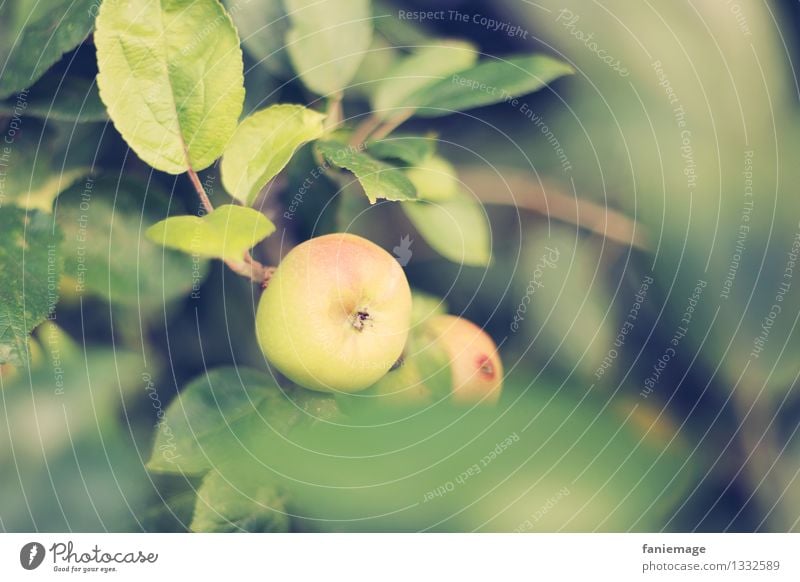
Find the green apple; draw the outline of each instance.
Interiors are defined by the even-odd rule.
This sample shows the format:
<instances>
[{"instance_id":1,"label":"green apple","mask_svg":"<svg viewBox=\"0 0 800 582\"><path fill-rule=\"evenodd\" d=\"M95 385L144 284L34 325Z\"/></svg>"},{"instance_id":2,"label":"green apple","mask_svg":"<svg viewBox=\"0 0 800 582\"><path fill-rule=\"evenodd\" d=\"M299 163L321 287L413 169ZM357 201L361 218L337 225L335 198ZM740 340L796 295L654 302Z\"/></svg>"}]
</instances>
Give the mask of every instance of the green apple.
<instances>
[{"instance_id":1,"label":"green apple","mask_svg":"<svg viewBox=\"0 0 800 582\"><path fill-rule=\"evenodd\" d=\"M328 392L354 392L366 389L386 374L402 354L408 335L411 318L411 293L405 274L397 261L384 250L366 239L350 234L333 234L314 238L295 247L278 266L260 300L256 321L257 337L263 353L278 370L294 382L309 389Z\"/></svg>"},{"instance_id":2,"label":"green apple","mask_svg":"<svg viewBox=\"0 0 800 582\"><path fill-rule=\"evenodd\" d=\"M496 344L480 327L465 319L450 315L435 315L426 322L427 329L436 337L436 342L444 348L448 355L452 380L452 392L451 397L454 402L462 404L477 403L491 404L497 402L500 396L503 380L503 369Z\"/></svg>"},{"instance_id":3,"label":"green apple","mask_svg":"<svg viewBox=\"0 0 800 582\"><path fill-rule=\"evenodd\" d=\"M412 331L402 358L375 384L366 390L353 394L342 395L337 398L341 407L346 411L356 411L370 408L389 409L402 409L424 407L449 396L451 389L449 358L447 352L422 328Z\"/></svg>"}]
</instances>

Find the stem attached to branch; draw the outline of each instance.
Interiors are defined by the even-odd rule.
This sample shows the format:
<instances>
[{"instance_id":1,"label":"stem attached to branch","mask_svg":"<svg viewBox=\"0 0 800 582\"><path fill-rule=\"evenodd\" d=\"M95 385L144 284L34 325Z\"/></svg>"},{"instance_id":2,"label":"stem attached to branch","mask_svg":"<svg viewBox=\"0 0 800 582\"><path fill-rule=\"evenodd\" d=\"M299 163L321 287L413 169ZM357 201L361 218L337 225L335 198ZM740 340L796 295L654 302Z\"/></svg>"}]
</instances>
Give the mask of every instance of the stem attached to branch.
<instances>
[{"instance_id":1,"label":"stem attached to branch","mask_svg":"<svg viewBox=\"0 0 800 582\"><path fill-rule=\"evenodd\" d=\"M266 282L274 271L274 267L266 267L252 257L249 252L245 252L242 262L227 260L223 261L235 274L248 278L264 287ZM208 213L213 212L214 208L195 170L190 168L187 172L191 181L204 209Z\"/></svg>"},{"instance_id":2,"label":"stem attached to branch","mask_svg":"<svg viewBox=\"0 0 800 582\"><path fill-rule=\"evenodd\" d=\"M351 145L357 146L365 142L373 131L380 125L381 121L380 117L373 113L369 116L355 128L350 140Z\"/></svg>"},{"instance_id":3,"label":"stem attached to branch","mask_svg":"<svg viewBox=\"0 0 800 582\"><path fill-rule=\"evenodd\" d=\"M371 136L373 140L381 140L390 134L402 124L413 116L415 112L414 108L409 110L389 119L382 125L377 128Z\"/></svg>"}]
</instances>

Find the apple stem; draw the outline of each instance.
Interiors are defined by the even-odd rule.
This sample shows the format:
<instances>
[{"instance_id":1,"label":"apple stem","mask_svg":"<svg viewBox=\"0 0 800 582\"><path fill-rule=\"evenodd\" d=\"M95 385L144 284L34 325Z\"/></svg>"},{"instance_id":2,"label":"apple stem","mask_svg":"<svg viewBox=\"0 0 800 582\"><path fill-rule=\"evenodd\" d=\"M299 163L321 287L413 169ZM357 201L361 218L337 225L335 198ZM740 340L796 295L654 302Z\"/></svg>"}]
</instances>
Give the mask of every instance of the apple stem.
<instances>
[{"instance_id":1,"label":"apple stem","mask_svg":"<svg viewBox=\"0 0 800 582\"><path fill-rule=\"evenodd\" d=\"M243 258L242 262L227 260L223 262L235 273L239 275L250 279L254 282L266 287L266 282L271 276L275 269L274 267L266 267L252 257L249 252L245 252ZM193 168L188 168L187 173L205 211L209 214L215 210L201 182L197 173Z\"/></svg>"}]
</instances>

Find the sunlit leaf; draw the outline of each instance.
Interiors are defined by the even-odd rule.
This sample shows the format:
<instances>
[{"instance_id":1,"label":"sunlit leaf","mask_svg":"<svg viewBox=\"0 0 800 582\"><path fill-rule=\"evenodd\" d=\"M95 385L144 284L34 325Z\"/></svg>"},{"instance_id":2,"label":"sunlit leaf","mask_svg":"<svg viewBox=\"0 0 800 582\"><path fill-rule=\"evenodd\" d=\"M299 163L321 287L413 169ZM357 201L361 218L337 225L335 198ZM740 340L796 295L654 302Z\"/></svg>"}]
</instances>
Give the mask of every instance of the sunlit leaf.
<instances>
[{"instance_id":1,"label":"sunlit leaf","mask_svg":"<svg viewBox=\"0 0 800 582\"><path fill-rule=\"evenodd\" d=\"M218 0L177 0L167 3L156 0L143 0L139 2L104 2L99 12L95 36L99 73L97 78L101 97L115 126L129 145L145 162L162 171L177 174L189 169L200 170L210 165L219 157L236 127L244 99L242 56L237 33L229 17Z\"/></svg>"},{"instance_id":2,"label":"sunlit leaf","mask_svg":"<svg viewBox=\"0 0 800 582\"><path fill-rule=\"evenodd\" d=\"M146 234L149 239L159 244L201 257L217 258L227 260L241 261L245 252L274 232L275 226L261 213L253 209L232 205L225 205L217 208L212 212L202 217L192 216L174 216L161 221L147 229Z\"/></svg>"},{"instance_id":3,"label":"sunlit leaf","mask_svg":"<svg viewBox=\"0 0 800 582\"><path fill-rule=\"evenodd\" d=\"M322 136L324 115L301 106L284 104L272 106L249 116L238 127L224 153L221 168L223 185L232 196L246 205L252 205L262 187L284 168L298 148L307 142Z\"/></svg>"}]
</instances>

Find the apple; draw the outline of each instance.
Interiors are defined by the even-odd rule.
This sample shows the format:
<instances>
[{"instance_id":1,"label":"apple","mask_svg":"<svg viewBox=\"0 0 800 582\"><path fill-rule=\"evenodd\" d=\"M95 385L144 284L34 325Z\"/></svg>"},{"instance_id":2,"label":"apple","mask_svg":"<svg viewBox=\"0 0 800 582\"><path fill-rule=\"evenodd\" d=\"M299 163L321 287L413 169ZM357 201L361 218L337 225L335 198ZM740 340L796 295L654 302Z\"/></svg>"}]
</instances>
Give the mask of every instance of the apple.
<instances>
[{"instance_id":1,"label":"apple","mask_svg":"<svg viewBox=\"0 0 800 582\"><path fill-rule=\"evenodd\" d=\"M311 239L299 245L287 254L272 276L260 300L256 320L257 339L264 355L278 370L299 386L324 392L356 392L373 385L397 362L405 347L411 320L411 292L404 272L394 257L372 242L353 234L332 234Z\"/></svg>"},{"instance_id":2,"label":"apple","mask_svg":"<svg viewBox=\"0 0 800 582\"><path fill-rule=\"evenodd\" d=\"M416 331L412 330L402 357L378 382L366 390L353 394L341 395L336 399L344 410L353 412L370 408L389 409L400 409L424 407L449 396L451 389L449 358L444 348L433 340L422 328Z\"/></svg>"},{"instance_id":3,"label":"apple","mask_svg":"<svg viewBox=\"0 0 800 582\"><path fill-rule=\"evenodd\" d=\"M452 383L451 397L454 402L462 404L477 403L491 404L496 403L500 396L503 380L503 369L496 345L490 336L478 326L468 320L452 315L435 315L426 322L426 326L438 344L444 348L449 358Z\"/></svg>"}]
</instances>

